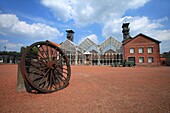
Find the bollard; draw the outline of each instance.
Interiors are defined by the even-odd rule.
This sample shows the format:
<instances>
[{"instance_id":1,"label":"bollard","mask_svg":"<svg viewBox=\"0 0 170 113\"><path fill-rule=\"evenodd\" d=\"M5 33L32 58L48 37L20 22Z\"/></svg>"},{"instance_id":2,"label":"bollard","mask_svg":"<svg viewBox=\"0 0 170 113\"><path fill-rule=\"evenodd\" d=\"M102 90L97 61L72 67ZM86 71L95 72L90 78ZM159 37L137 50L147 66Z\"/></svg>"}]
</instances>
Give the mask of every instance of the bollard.
<instances>
[{"instance_id":1,"label":"bollard","mask_svg":"<svg viewBox=\"0 0 170 113\"><path fill-rule=\"evenodd\" d=\"M28 84L23 78L22 73L21 75L20 65L18 62L18 66L17 79L17 84L16 91L19 92L25 91L30 92L32 91L32 89Z\"/></svg>"}]
</instances>

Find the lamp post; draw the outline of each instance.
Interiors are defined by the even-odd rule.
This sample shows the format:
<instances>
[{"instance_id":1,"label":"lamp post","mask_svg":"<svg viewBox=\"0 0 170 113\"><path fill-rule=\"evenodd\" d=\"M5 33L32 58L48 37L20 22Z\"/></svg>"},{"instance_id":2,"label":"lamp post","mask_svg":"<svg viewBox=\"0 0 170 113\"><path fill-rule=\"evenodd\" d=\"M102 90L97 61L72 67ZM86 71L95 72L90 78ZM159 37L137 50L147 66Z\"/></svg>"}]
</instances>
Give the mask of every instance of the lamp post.
<instances>
[{"instance_id":1,"label":"lamp post","mask_svg":"<svg viewBox=\"0 0 170 113\"><path fill-rule=\"evenodd\" d=\"M4 46L4 49L6 53L6 46Z\"/></svg>"},{"instance_id":2,"label":"lamp post","mask_svg":"<svg viewBox=\"0 0 170 113\"><path fill-rule=\"evenodd\" d=\"M98 45L98 51L99 49L98 56L98 65L100 65L100 57L101 53L101 49Z\"/></svg>"},{"instance_id":3,"label":"lamp post","mask_svg":"<svg viewBox=\"0 0 170 113\"><path fill-rule=\"evenodd\" d=\"M69 51L70 55L70 66L71 64L71 43L69 44L70 48L70 53Z\"/></svg>"},{"instance_id":4,"label":"lamp post","mask_svg":"<svg viewBox=\"0 0 170 113\"><path fill-rule=\"evenodd\" d=\"M78 62L78 55L77 50L78 52L78 47L76 45L75 50L75 65L79 64L78 63L77 60Z\"/></svg>"}]
</instances>

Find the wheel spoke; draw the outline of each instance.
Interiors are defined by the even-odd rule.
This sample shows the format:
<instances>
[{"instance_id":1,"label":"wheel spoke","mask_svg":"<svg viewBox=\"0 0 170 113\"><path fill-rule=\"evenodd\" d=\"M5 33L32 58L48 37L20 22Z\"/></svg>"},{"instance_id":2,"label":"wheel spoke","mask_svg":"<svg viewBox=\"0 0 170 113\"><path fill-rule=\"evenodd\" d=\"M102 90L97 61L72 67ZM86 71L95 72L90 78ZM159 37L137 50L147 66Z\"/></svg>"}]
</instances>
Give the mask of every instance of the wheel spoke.
<instances>
[{"instance_id":1,"label":"wheel spoke","mask_svg":"<svg viewBox=\"0 0 170 113\"><path fill-rule=\"evenodd\" d=\"M39 47L38 49L37 47L38 53L33 53L35 54L40 57L40 58L45 59L40 50L39 51ZM32 56L32 57L36 58L38 57L34 56L29 50L28 55L28 56ZM38 54L39 53L41 54Z\"/></svg>"},{"instance_id":2,"label":"wheel spoke","mask_svg":"<svg viewBox=\"0 0 170 113\"><path fill-rule=\"evenodd\" d=\"M48 77L46 76L49 73L50 69L48 69L44 76L41 79L37 85L39 86L40 84L44 82L45 79L44 78ZM43 82L42 81L43 81Z\"/></svg>"},{"instance_id":3,"label":"wheel spoke","mask_svg":"<svg viewBox=\"0 0 170 113\"><path fill-rule=\"evenodd\" d=\"M35 70L32 71L32 70L28 73L33 74L37 73L39 76L44 76L43 73L46 73L42 70L35 69ZM47 69L47 68L46 67L46 69ZM39 72L41 73L38 73ZM28 76L29 76L29 75L28 74Z\"/></svg>"},{"instance_id":4,"label":"wheel spoke","mask_svg":"<svg viewBox=\"0 0 170 113\"><path fill-rule=\"evenodd\" d=\"M44 59L47 64L47 62L45 56L41 53L43 52L44 54L44 50L42 46L41 45L42 51L41 51L39 46L38 48L38 53L42 54L41 55L37 54L39 56Z\"/></svg>"},{"instance_id":5,"label":"wheel spoke","mask_svg":"<svg viewBox=\"0 0 170 113\"><path fill-rule=\"evenodd\" d=\"M52 61L53 59L53 49L50 47L51 59Z\"/></svg>"},{"instance_id":6,"label":"wheel spoke","mask_svg":"<svg viewBox=\"0 0 170 113\"><path fill-rule=\"evenodd\" d=\"M56 70L59 71L57 72L63 73L67 75L68 73L64 71L61 72L61 68ZM62 75L62 74L61 73L61 75Z\"/></svg>"},{"instance_id":7,"label":"wheel spoke","mask_svg":"<svg viewBox=\"0 0 170 113\"><path fill-rule=\"evenodd\" d=\"M48 55L46 49L45 51L44 47L46 45L42 46L41 47L43 51L43 54L44 52L46 56L43 57L47 58Z\"/></svg>"},{"instance_id":8,"label":"wheel spoke","mask_svg":"<svg viewBox=\"0 0 170 113\"><path fill-rule=\"evenodd\" d=\"M57 83L56 83L54 71L53 70L51 71L53 75L52 78L52 79L54 83L55 89L57 88Z\"/></svg>"},{"instance_id":9,"label":"wheel spoke","mask_svg":"<svg viewBox=\"0 0 170 113\"><path fill-rule=\"evenodd\" d=\"M34 61L28 60L25 61L29 62L29 65L40 69L46 67L46 65L41 65L41 61L40 63Z\"/></svg>"},{"instance_id":10,"label":"wheel spoke","mask_svg":"<svg viewBox=\"0 0 170 113\"><path fill-rule=\"evenodd\" d=\"M52 76L53 76L51 72L53 71L50 71L49 76L49 88L50 86L49 90L53 89L52 88Z\"/></svg>"},{"instance_id":11,"label":"wheel spoke","mask_svg":"<svg viewBox=\"0 0 170 113\"><path fill-rule=\"evenodd\" d=\"M59 73L54 70L56 77L60 84L60 82L63 82L63 80L59 75Z\"/></svg>"},{"instance_id":12,"label":"wheel spoke","mask_svg":"<svg viewBox=\"0 0 170 113\"><path fill-rule=\"evenodd\" d=\"M46 53L48 61L50 61L49 54L49 47L46 43L46 47L47 51L46 49L47 55Z\"/></svg>"},{"instance_id":13,"label":"wheel spoke","mask_svg":"<svg viewBox=\"0 0 170 113\"><path fill-rule=\"evenodd\" d=\"M54 70L57 71L57 75L59 75L57 77L62 81L65 81L67 79L63 76L62 72L61 74L58 70ZM64 77L64 80L63 79Z\"/></svg>"},{"instance_id":14,"label":"wheel spoke","mask_svg":"<svg viewBox=\"0 0 170 113\"><path fill-rule=\"evenodd\" d=\"M56 77L56 74L54 70L53 71L54 77L57 82L58 82L59 88L61 87L60 82L61 81L57 78L59 77Z\"/></svg>"}]
</instances>

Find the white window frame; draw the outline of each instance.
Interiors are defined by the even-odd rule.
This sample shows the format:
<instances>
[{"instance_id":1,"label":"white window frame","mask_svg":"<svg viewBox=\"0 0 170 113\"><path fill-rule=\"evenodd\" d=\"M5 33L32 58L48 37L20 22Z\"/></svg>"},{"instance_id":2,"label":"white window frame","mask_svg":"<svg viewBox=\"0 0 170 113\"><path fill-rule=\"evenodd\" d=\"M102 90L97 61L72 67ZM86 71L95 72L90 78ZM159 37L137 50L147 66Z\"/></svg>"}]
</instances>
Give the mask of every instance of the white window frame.
<instances>
[{"instance_id":1,"label":"white window frame","mask_svg":"<svg viewBox=\"0 0 170 113\"><path fill-rule=\"evenodd\" d=\"M154 62L154 58L152 57L148 57L148 63L153 63Z\"/></svg>"},{"instance_id":2,"label":"white window frame","mask_svg":"<svg viewBox=\"0 0 170 113\"><path fill-rule=\"evenodd\" d=\"M144 48L143 47L139 47L138 49L138 53L144 53Z\"/></svg>"},{"instance_id":3,"label":"white window frame","mask_svg":"<svg viewBox=\"0 0 170 113\"><path fill-rule=\"evenodd\" d=\"M139 57L139 63L144 63L144 57Z\"/></svg>"},{"instance_id":4,"label":"white window frame","mask_svg":"<svg viewBox=\"0 0 170 113\"><path fill-rule=\"evenodd\" d=\"M148 47L148 53L153 53L153 47Z\"/></svg>"},{"instance_id":5,"label":"white window frame","mask_svg":"<svg viewBox=\"0 0 170 113\"><path fill-rule=\"evenodd\" d=\"M135 48L130 48L130 54L136 53L135 52Z\"/></svg>"}]
</instances>

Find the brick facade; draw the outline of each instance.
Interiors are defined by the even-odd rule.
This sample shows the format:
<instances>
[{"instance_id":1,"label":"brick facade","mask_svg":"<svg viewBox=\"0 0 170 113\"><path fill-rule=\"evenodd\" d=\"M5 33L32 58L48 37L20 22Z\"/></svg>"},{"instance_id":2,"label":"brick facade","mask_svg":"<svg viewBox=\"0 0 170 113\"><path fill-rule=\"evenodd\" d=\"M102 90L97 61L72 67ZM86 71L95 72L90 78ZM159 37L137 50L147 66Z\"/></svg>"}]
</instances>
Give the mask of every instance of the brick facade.
<instances>
[{"instance_id":1,"label":"brick facade","mask_svg":"<svg viewBox=\"0 0 170 113\"><path fill-rule=\"evenodd\" d=\"M139 34L133 38L130 38L123 41L124 58L124 60L129 61L135 61L137 66L160 66L160 51L159 44L160 42L143 34Z\"/></svg>"}]
</instances>

